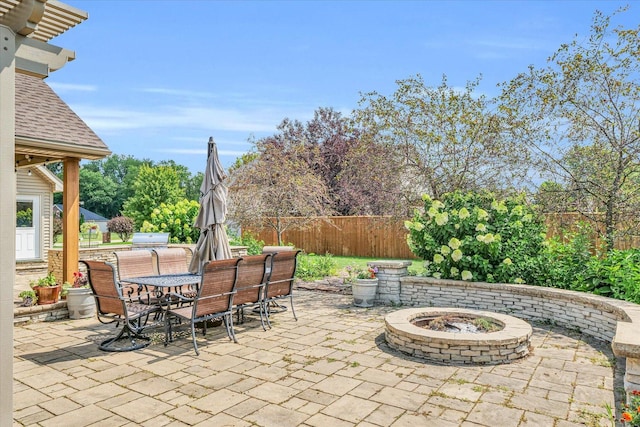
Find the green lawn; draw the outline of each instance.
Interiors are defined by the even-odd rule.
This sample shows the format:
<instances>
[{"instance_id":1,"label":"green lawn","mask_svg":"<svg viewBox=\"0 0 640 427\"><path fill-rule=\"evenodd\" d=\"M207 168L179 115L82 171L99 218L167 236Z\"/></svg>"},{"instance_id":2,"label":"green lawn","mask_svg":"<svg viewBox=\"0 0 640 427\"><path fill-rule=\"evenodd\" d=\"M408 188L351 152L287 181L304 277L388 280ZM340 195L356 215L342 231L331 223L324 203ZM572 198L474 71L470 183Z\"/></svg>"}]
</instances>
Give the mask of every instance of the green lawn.
<instances>
[{"instance_id":1,"label":"green lawn","mask_svg":"<svg viewBox=\"0 0 640 427\"><path fill-rule=\"evenodd\" d=\"M338 271L342 271L349 265L357 267L366 268L367 266L367 262L380 260L382 258L358 257L334 256L332 258L336 263L336 267ZM409 271L413 272L418 273L422 270L422 261L418 259L414 260L409 260L413 263L409 267Z\"/></svg>"},{"instance_id":2,"label":"green lawn","mask_svg":"<svg viewBox=\"0 0 640 427\"><path fill-rule=\"evenodd\" d=\"M111 233L111 243L105 243L107 244L100 243L99 247L100 246L118 245L122 245L123 243L117 233ZM62 247L63 239L63 235L58 235L60 236L57 236L54 244L53 247ZM130 241L123 244L130 244L131 240L128 240Z\"/></svg>"}]
</instances>

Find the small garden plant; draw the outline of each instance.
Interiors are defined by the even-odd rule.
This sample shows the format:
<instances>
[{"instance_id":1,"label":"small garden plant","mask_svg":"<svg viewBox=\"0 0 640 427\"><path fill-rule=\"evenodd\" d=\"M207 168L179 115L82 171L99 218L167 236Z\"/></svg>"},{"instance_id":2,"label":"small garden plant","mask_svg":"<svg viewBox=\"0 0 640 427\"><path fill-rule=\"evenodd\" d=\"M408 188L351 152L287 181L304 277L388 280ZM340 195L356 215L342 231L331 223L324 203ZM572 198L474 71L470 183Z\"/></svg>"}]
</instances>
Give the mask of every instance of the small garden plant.
<instances>
[{"instance_id":1,"label":"small garden plant","mask_svg":"<svg viewBox=\"0 0 640 427\"><path fill-rule=\"evenodd\" d=\"M87 240L90 242L94 242L98 244L102 242L102 234L97 223L93 222L83 222L80 227L81 235L82 239Z\"/></svg>"},{"instance_id":2,"label":"small garden plant","mask_svg":"<svg viewBox=\"0 0 640 427\"><path fill-rule=\"evenodd\" d=\"M296 277L297 277L303 280L312 280L335 275L336 273L336 264L333 258L330 254L323 255L317 255L312 253L306 254L303 253L298 257L296 273Z\"/></svg>"},{"instance_id":3,"label":"small garden plant","mask_svg":"<svg viewBox=\"0 0 640 427\"><path fill-rule=\"evenodd\" d=\"M640 426L640 391L634 390L632 393L630 404L625 404L624 409L621 415L621 420L623 425L636 427Z\"/></svg>"},{"instance_id":4,"label":"small garden plant","mask_svg":"<svg viewBox=\"0 0 640 427\"><path fill-rule=\"evenodd\" d=\"M38 299L36 293L32 290L24 290L19 293L18 297L22 299L22 306L27 307L34 305L37 301Z\"/></svg>"},{"instance_id":5,"label":"small garden plant","mask_svg":"<svg viewBox=\"0 0 640 427\"><path fill-rule=\"evenodd\" d=\"M261 254L265 243L261 240L257 240L252 234L248 232L244 232L241 236L234 234L227 230L230 245L241 246L246 246L248 255L254 255Z\"/></svg>"},{"instance_id":6,"label":"small garden plant","mask_svg":"<svg viewBox=\"0 0 640 427\"><path fill-rule=\"evenodd\" d=\"M378 271L377 267L369 267L365 268L352 265L348 265L345 269L347 273L347 276L344 280L345 283L354 283L358 279L372 279L376 278Z\"/></svg>"},{"instance_id":7,"label":"small garden plant","mask_svg":"<svg viewBox=\"0 0 640 427\"><path fill-rule=\"evenodd\" d=\"M46 276L36 280L32 280L30 283L30 286L32 289L38 287L50 287L57 286L57 281L55 276L53 272L49 272Z\"/></svg>"}]
</instances>

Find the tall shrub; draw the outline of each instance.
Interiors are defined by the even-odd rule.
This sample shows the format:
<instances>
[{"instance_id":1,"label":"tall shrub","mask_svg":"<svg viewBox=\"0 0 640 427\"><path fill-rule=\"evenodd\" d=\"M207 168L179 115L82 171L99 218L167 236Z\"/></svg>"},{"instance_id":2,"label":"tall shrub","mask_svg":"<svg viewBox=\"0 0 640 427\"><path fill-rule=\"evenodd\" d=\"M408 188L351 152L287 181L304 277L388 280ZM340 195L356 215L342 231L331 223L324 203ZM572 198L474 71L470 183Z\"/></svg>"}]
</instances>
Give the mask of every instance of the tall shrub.
<instances>
[{"instance_id":1,"label":"tall shrub","mask_svg":"<svg viewBox=\"0 0 640 427\"><path fill-rule=\"evenodd\" d=\"M491 193L467 193L455 192L445 194L441 200L433 200L427 195L423 195L424 209L417 210L412 220L405 222L405 227L409 230L408 243L412 251L418 256L425 260L426 275L438 278L444 278L493 282L518 283L533 282L540 267L540 255L544 248L544 238L545 230L543 222L522 195L498 201Z\"/></svg>"},{"instance_id":2,"label":"tall shrub","mask_svg":"<svg viewBox=\"0 0 640 427\"><path fill-rule=\"evenodd\" d=\"M265 243L263 240L258 240L254 235L249 232L243 232L241 236L233 233L227 228L227 233L229 240L230 245L241 246L247 246L247 255L254 255L261 254Z\"/></svg>"},{"instance_id":3,"label":"tall shrub","mask_svg":"<svg viewBox=\"0 0 640 427\"><path fill-rule=\"evenodd\" d=\"M198 202L186 199L182 199L174 204L169 204L161 203L159 207L153 209L148 218L144 221L140 231L145 232L166 232L170 233L170 239L172 243L196 243L201 231L193 226L196 217L200 206Z\"/></svg>"},{"instance_id":4,"label":"tall shrub","mask_svg":"<svg viewBox=\"0 0 640 427\"><path fill-rule=\"evenodd\" d=\"M118 216L113 218L107 222L107 228L109 232L117 233L122 241L123 242L127 242L131 237L134 231L134 223L133 219L125 216Z\"/></svg>"},{"instance_id":5,"label":"tall shrub","mask_svg":"<svg viewBox=\"0 0 640 427\"><path fill-rule=\"evenodd\" d=\"M593 232L592 228L587 222L576 222L574 230L562 229L563 242L557 237L550 239L542 256L542 262L545 267L538 274L535 282L528 284L569 289L580 290L588 274L589 266L593 258L599 258L591 256L596 250L593 244L592 237Z\"/></svg>"}]
</instances>

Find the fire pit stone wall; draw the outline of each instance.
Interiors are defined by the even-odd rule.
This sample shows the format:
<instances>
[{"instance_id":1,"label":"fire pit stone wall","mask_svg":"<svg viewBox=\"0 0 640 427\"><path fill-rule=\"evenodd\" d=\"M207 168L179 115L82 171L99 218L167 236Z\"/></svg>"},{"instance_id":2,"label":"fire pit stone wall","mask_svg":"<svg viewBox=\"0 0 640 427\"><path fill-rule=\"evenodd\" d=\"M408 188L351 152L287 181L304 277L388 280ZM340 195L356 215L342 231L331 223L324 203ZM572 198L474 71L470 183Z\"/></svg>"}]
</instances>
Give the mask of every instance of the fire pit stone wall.
<instances>
[{"instance_id":1,"label":"fire pit stone wall","mask_svg":"<svg viewBox=\"0 0 640 427\"><path fill-rule=\"evenodd\" d=\"M493 364L506 363L524 357L529 354L532 327L527 323L517 318L502 314L464 309L439 308L418 308L398 310L389 314L385 317L385 337L388 344L397 350L415 357L424 358L437 362L457 364ZM464 315L491 319L503 325L502 330L485 333L456 333L432 330L415 325L412 321L418 318L445 315Z\"/></svg>"}]
</instances>

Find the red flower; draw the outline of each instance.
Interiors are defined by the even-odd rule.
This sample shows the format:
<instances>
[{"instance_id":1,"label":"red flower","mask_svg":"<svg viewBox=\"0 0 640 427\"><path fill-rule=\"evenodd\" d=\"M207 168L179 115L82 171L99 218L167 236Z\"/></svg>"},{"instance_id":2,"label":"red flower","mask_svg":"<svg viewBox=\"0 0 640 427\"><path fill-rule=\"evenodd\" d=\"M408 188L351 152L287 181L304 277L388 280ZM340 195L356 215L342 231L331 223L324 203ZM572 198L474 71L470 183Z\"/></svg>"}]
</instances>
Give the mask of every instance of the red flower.
<instances>
[{"instance_id":1,"label":"red flower","mask_svg":"<svg viewBox=\"0 0 640 427\"><path fill-rule=\"evenodd\" d=\"M623 412L621 417L623 422L633 421L632 420L632 416L631 414L627 412Z\"/></svg>"},{"instance_id":2,"label":"red flower","mask_svg":"<svg viewBox=\"0 0 640 427\"><path fill-rule=\"evenodd\" d=\"M81 287L87 284L87 279L83 274L82 272L74 272L73 274L74 278L73 287Z\"/></svg>"}]
</instances>

